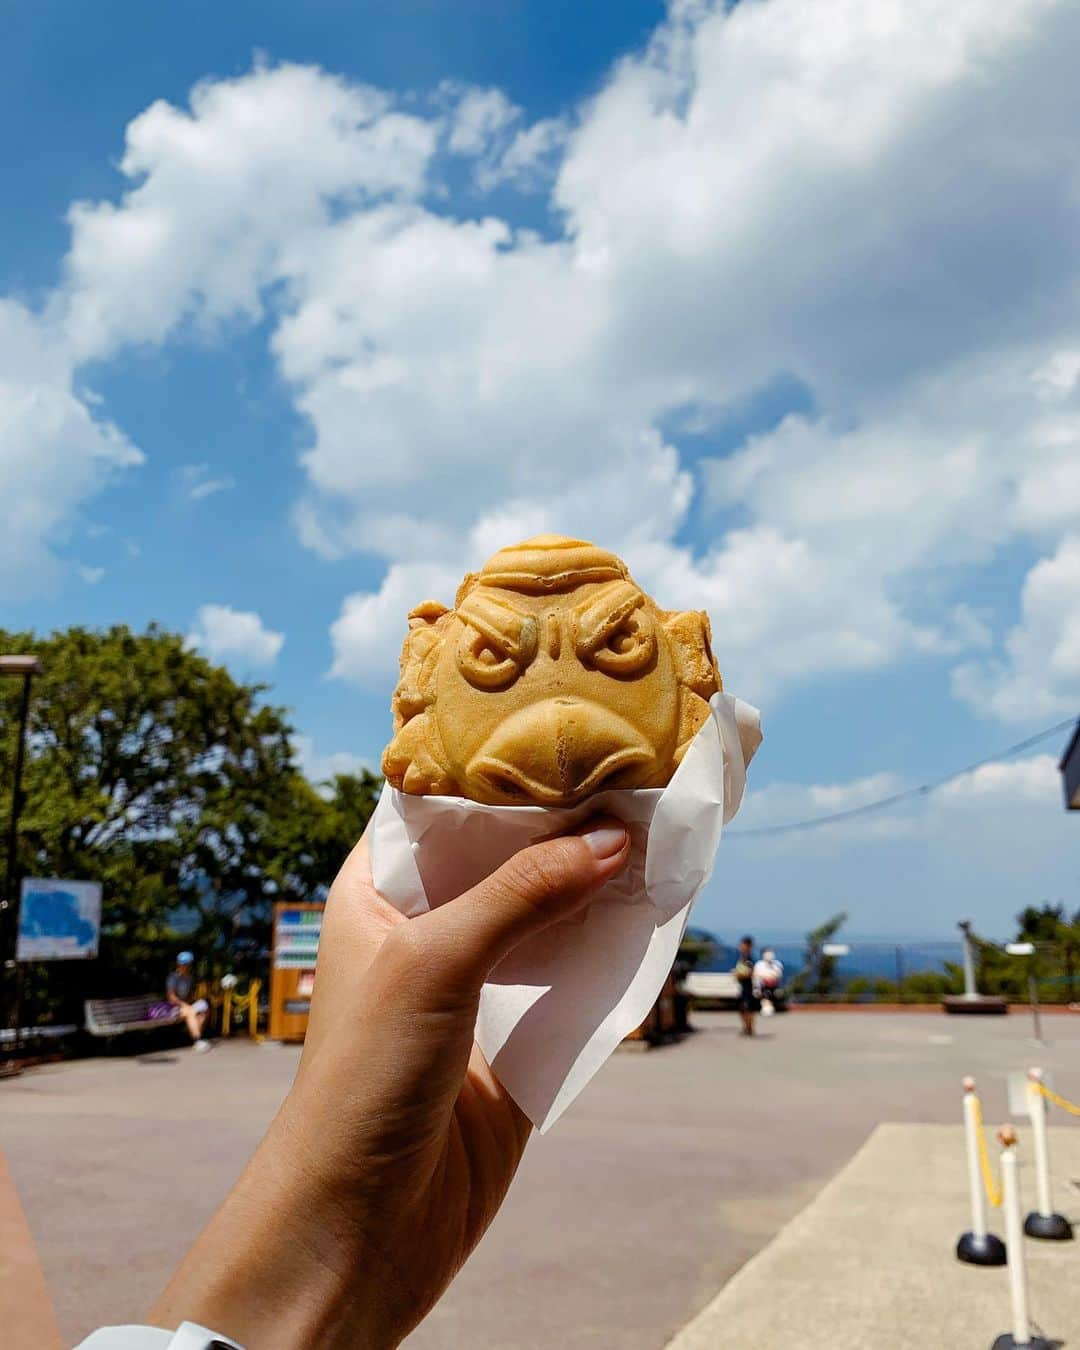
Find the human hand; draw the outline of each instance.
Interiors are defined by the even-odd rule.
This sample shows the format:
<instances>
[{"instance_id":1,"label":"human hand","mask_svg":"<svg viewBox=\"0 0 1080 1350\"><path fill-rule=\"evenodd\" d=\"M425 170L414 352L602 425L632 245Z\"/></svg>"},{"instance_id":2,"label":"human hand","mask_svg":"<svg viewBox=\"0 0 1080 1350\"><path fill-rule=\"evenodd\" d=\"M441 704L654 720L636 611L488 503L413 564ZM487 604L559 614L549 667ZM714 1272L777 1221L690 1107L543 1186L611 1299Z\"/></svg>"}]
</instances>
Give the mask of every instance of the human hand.
<instances>
[{"instance_id":1,"label":"human hand","mask_svg":"<svg viewBox=\"0 0 1080 1350\"><path fill-rule=\"evenodd\" d=\"M153 1313L159 1326L194 1320L257 1350L350 1347L379 1350L397 1345L434 1305L495 1216L520 1160L531 1126L499 1083L472 1040L480 990L490 970L523 939L583 909L599 888L625 865L630 841L620 821L601 817L574 835L544 841L520 852L472 890L434 911L408 921L374 890L365 841L355 848L331 889L324 917L308 1035L295 1083L247 1170L191 1251Z\"/></svg>"}]
</instances>

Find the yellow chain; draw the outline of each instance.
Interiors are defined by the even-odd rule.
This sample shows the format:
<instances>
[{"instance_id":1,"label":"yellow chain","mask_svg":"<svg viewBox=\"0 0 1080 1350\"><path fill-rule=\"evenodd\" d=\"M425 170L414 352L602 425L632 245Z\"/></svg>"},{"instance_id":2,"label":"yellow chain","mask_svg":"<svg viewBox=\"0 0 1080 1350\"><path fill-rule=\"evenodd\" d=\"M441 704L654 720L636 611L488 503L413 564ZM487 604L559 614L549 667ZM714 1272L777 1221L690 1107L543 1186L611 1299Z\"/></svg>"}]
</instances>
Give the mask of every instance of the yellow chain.
<instances>
[{"instance_id":1,"label":"yellow chain","mask_svg":"<svg viewBox=\"0 0 1080 1350\"><path fill-rule=\"evenodd\" d=\"M1043 1097L1070 1114L1080 1117L1080 1107L1054 1092L1040 1082L1036 1082L1034 1085Z\"/></svg>"},{"instance_id":2,"label":"yellow chain","mask_svg":"<svg viewBox=\"0 0 1080 1350\"><path fill-rule=\"evenodd\" d=\"M986 1146L980 1100L976 1095L974 1099L975 1105L976 1125L980 1164L984 1188L990 1205L995 1208L1000 1207L1003 1197L1002 1187L994 1179Z\"/></svg>"}]
</instances>

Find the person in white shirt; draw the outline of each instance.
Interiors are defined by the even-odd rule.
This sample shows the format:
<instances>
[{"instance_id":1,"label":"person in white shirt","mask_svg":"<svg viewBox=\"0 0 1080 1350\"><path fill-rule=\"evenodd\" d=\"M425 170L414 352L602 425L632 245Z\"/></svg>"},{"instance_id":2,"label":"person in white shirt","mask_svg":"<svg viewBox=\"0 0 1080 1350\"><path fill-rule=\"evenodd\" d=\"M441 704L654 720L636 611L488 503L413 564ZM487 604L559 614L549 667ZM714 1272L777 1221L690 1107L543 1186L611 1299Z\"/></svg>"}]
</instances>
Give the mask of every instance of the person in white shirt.
<instances>
[{"instance_id":1,"label":"person in white shirt","mask_svg":"<svg viewBox=\"0 0 1080 1350\"><path fill-rule=\"evenodd\" d=\"M765 949L760 958L753 966L753 983L762 1007L762 1014L769 1015L775 1011L773 997L783 980L784 968L772 949Z\"/></svg>"}]
</instances>

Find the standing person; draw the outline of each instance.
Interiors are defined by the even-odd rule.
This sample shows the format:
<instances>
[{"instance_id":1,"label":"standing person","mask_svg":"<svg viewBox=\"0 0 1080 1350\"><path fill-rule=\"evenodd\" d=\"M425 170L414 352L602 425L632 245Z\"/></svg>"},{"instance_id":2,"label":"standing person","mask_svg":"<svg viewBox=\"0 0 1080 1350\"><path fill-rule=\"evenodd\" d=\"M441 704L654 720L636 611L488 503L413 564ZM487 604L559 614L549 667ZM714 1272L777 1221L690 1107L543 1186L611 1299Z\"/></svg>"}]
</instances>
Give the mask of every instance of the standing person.
<instances>
[{"instance_id":1,"label":"standing person","mask_svg":"<svg viewBox=\"0 0 1080 1350\"><path fill-rule=\"evenodd\" d=\"M202 1035L209 1009L209 1005L205 999L191 1000L195 985L194 968L194 953L185 949L179 953L176 960L176 969L166 978L166 998L164 1002L156 1004L150 1010L151 1017L174 1018L178 1016L184 1020L193 1043L194 1052L201 1053L210 1049L210 1044Z\"/></svg>"},{"instance_id":2,"label":"standing person","mask_svg":"<svg viewBox=\"0 0 1080 1350\"><path fill-rule=\"evenodd\" d=\"M773 996L783 982L784 967L772 949L765 949L753 968L753 983L762 1006L762 1013L771 1013L775 1011Z\"/></svg>"},{"instance_id":3,"label":"standing person","mask_svg":"<svg viewBox=\"0 0 1080 1350\"><path fill-rule=\"evenodd\" d=\"M760 1008L760 1002L755 991L754 973L753 938L745 935L739 945L739 952L734 971L740 990L738 1004L743 1029L742 1034L746 1036L754 1036L755 1017Z\"/></svg>"}]
</instances>

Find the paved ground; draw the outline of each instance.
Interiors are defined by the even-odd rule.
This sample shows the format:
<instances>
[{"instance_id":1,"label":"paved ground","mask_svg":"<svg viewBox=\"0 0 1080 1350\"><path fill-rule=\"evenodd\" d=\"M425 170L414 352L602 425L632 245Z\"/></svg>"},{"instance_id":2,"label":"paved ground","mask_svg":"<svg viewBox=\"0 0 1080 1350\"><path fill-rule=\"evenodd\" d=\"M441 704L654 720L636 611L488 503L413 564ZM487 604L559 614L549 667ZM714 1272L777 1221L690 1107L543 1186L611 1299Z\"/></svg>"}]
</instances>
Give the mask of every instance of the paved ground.
<instances>
[{"instance_id":1,"label":"paved ground","mask_svg":"<svg viewBox=\"0 0 1080 1350\"><path fill-rule=\"evenodd\" d=\"M921 1015L799 1012L764 1024L769 1036L741 1041L733 1015L699 1016L699 1033L663 1051L618 1053L552 1133L533 1141L504 1211L438 1310L409 1341L409 1350L465 1350L486 1344L504 1350L581 1350L585 1347L658 1350L847 1162L880 1121L951 1122L958 1116L960 1076L979 1074L989 1120L1005 1118L1005 1074L1039 1061L1053 1068L1058 1089L1080 1100L1080 1017L1047 1018L1048 1051L1035 1050L1025 1016L989 1019ZM297 1060L294 1049L233 1043L201 1058L183 1052L158 1059L91 1061L35 1071L0 1086L0 1146L6 1151L54 1297L62 1332L70 1342L104 1320L138 1319L244 1162L289 1082Z\"/></svg>"},{"instance_id":2,"label":"paved ground","mask_svg":"<svg viewBox=\"0 0 1080 1350\"><path fill-rule=\"evenodd\" d=\"M704 1312L669 1344L668 1350L715 1350L720 1346L751 1346L759 1343L763 1308L768 1308L769 1344L809 1350L861 1350L868 1345L893 1350L925 1350L925 1346L985 1350L1012 1325L1007 1270L964 1265L951 1257L967 1205L962 1169L955 1164L964 1147L960 1126L886 1124L879 1127L853 1161L758 1255L742 1268ZM1056 1344L1074 1347L1080 1342L1080 1243L1024 1242L1032 1325ZM1058 1211L1076 1219L1080 1204L1080 1127L1051 1130L1050 1153L1057 1179L1053 1201ZM1019 1129L1020 1191L1027 1208L1033 1204L1030 1131ZM1004 1233L1000 1215L992 1214L991 1229Z\"/></svg>"}]
</instances>

